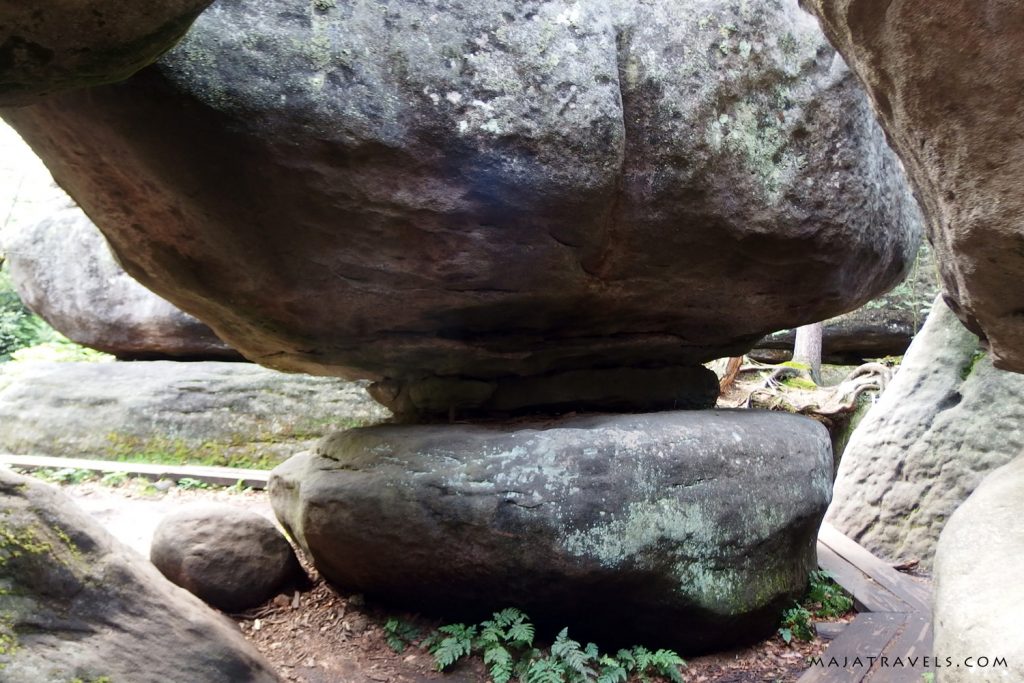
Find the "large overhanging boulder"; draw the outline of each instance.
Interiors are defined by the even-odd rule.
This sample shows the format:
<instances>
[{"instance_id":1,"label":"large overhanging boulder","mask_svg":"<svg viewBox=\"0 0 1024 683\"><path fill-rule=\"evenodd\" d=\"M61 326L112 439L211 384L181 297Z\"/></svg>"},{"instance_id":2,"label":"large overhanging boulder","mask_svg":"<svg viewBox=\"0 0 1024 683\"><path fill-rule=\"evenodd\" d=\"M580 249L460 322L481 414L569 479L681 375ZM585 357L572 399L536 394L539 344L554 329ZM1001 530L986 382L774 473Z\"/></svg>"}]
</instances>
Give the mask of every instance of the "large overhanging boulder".
<instances>
[{"instance_id":1,"label":"large overhanging boulder","mask_svg":"<svg viewBox=\"0 0 1024 683\"><path fill-rule=\"evenodd\" d=\"M6 106L32 103L51 93L123 80L151 63L179 40L199 13L210 4L211 0L162 0L158 2L141 2L135 0L0 0L0 105Z\"/></svg>"},{"instance_id":2,"label":"large overhanging boulder","mask_svg":"<svg viewBox=\"0 0 1024 683\"><path fill-rule=\"evenodd\" d=\"M916 209L899 167L854 79L796 0L744 3L673 0L528 5L501 0L445 5L272 1L216 3L200 17L181 45L125 84L61 96L34 107L3 112L107 236L128 272L202 320L252 360L281 369L384 380L375 395L401 412L445 412L445 408L515 409L541 402L536 387L579 371L639 372L619 385L644 385L643 373L659 367L690 378L695 396L661 395L635 408L707 405L707 378L687 368L712 358L742 353L765 333L848 312L901 280L920 239ZM610 383L600 372L576 393L593 396ZM621 403L598 395L593 405L623 410Z\"/></svg>"},{"instance_id":3,"label":"large overhanging boulder","mask_svg":"<svg viewBox=\"0 0 1024 683\"><path fill-rule=\"evenodd\" d=\"M1005 0L981 3L974 0L801 0L820 17L823 28L864 83L891 142L902 158L922 204L950 306L972 331L989 339L996 367L1024 373L1024 249L1024 197L1019 184L1024 172L1024 118L1019 97L1024 88L1024 3Z\"/></svg>"}]
</instances>

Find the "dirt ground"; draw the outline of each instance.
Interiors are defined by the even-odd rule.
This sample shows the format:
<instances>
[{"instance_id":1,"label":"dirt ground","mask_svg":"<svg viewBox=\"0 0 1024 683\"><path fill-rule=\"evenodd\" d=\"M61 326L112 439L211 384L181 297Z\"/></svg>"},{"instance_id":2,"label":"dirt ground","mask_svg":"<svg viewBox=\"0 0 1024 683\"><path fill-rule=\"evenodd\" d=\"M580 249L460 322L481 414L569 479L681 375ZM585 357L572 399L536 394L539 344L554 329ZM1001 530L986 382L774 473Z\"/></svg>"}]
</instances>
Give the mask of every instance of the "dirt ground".
<instances>
[{"instance_id":1,"label":"dirt ground","mask_svg":"<svg viewBox=\"0 0 1024 683\"><path fill-rule=\"evenodd\" d=\"M330 587L307 565L314 580L310 590L278 596L266 605L242 614L230 615L248 639L272 662L284 680L295 683L425 683L432 680L453 683L483 683L489 680L481 661L472 661L442 675L434 671L432 657L414 646L399 654L393 651L385 642L383 626L389 618L398 617L418 627L425 634L441 624L413 615L388 612L366 603L362 596L345 594ZM175 487L160 491L128 485L112 488L94 482L64 486L63 490L106 526L114 535L147 557L153 530L161 518L180 505L195 502L219 502L254 511L274 519L265 492L239 492L224 490L186 490ZM820 640L788 646L777 637L749 648L691 659L683 672L685 680L694 683L769 683L795 681L805 669L807 657L821 653L828 643Z\"/></svg>"}]
</instances>

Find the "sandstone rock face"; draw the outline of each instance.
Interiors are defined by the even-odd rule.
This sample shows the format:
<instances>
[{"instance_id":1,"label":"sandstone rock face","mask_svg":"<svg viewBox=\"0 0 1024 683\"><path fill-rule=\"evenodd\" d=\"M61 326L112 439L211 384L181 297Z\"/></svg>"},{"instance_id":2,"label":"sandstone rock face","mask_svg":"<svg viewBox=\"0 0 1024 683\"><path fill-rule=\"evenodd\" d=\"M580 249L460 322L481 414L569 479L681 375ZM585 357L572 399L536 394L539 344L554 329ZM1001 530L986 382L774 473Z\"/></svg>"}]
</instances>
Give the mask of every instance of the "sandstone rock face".
<instances>
[{"instance_id":1,"label":"sandstone rock face","mask_svg":"<svg viewBox=\"0 0 1024 683\"><path fill-rule=\"evenodd\" d=\"M0 508L4 533L0 539L0 675L6 683L64 683L72 680L95 681L101 680L161 683L168 681L273 683L280 680L232 623L162 577L150 563L119 543L54 488L0 469Z\"/></svg>"},{"instance_id":2,"label":"sandstone rock face","mask_svg":"<svg viewBox=\"0 0 1024 683\"><path fill-rule=\"evenodd\" d=\"M817 14L829 39L838 47L866 87L891 142L903 160L923 207L947 294L959 318L972 330L989 338L996 366L1024 373L1024 291L1018 286L1024 276L1024 224L1021 219L1024 203L1018 181L1024 171L1024 151L1019 143L1024 131L1018 95L1024 87L1024 54L1018 48L1024 35L1024 4L1004 1L980 5L972 0L901 0L879 3L868 0L802 0L803 4Z\"/></svg>"},{"instance_id":3,"label":"sandstone rock face","mask_svg":"<svg viewBox=\"0 0 1024 683\"><path fill-rule=\"evenodd\" d=\"M216 464L264 462L275 463L311 446L322 436L340 428L377 422L389 416L359 384L333 379L279 373L250 364L236 363L151 361L127 363L19 363L0 366L0 451L78 457L118 457L146 451L153 456L188 457Z\"/></svg>"},{"instance_id":4,"label":"sandstone rock face","mask_svg":"<svg viewBox=\"0 0 1024 683\"><path fill-rule=\"evenodd\" d=\"M840 462L828 521L878 555L894 560L919 559L925 567L930 566L939 535L948 518L990 472L1020 455L1024 447L1024 377L994 368L990 358L980 350L978 338L964 328L939 298L922 331L914 341L892 383L854 432Z\"/></svg>"},{"instance_id":5,"label":"sandstone rock face","mask_svg":"<svg viewBox=\"0 0 1024 683\"><path fill-rule=\"evenodd\" d=\"M0 0L0 105L6 106L32 103L51 93L123 80L152 62L181 38L197 15L209 4L211 0L169 0L158 3L137 3L130 0L43 0L39 2L24 2L20 0Z\"/></svg>"},{"instance_id":6,"label":"sandstone rock face","mask_svg":"<svg viewBox=\"0 0 1024 683\"><path fill-rule=\"evenodd\" d=\"M958 683L962 681L1024 681L1024 639L1020 627L1020 616L1024 607L1024 590L1020 578L1024 570L1024 529L1020 523L1024 513L1024 458L1018 457L1010 463L992 472L950 519L940 537L935 560L934 650L959 662L972 657L975 668L942 668L940 674L941 683ZM980 657L988 658L989 668L979 668ZM1006 662L1000 666L993 661L997 656Z\"/></svg>"},{"instance_id":7,"label":"sandstone rock face","mask_svg":"<svg viewBox=\"0 0 1024 683\"><path fill-rule=\"evenodd\" d=\"M166 357L192 359L241 359L240 355L223 342L204 324L157 296L126 274L116 262L104 238L82 211L68 206L30 228L6 233L3 244L13 283L22 301L57 330L75 342L126 359Z\"/></svg>"},{"instance_id":8,"label":"sandstone rock face","mask_svg":"<svg viewBox=\"0 0 1024 683\"><path fill-rule=\"evenodd\" d=\"M214 3L175 50L127 84L53 98L38 106L3 112L108 237L128 273L206 323L252 360L278 368L383 380L393 396L422 381L487 382L593 369L677 368L744 351L765 333L849 311L901 280L918 245L916 205L855 81L795 0L744 3L698 0L521 3L499 0L444 5L416 2L388 6L362 1Z\"/></svg>"},{"instance_id":9,"label":"sandstone rock face","mask_svg":"<svg viewBox=\"0 0 1024 683\"><path fill-rule=\"evenodd\" d=\"M238 612L264 603L289 582L297 582L304 574L291 546L274 524L259 514L225 505L194 505L180 510L164 518L155 530L149 558L165 577L215 607L230 612Z\"/></svg>"},{"instance_id":10,"label":"sandstone rock face","mask_svg":"<svg viewBox=\"0 0 1024 683\"><path fill-rule=\"evenodd\" d=\"M519 424L512 428L461 425L368 427L331 435L312 453L297 455L274 471L270 484L271 502L280 521L324 576L343 588L414 609L475 619L507 605L517 605L539 620L568 625L574 635L604 643L641 642L693 652L764 638L777 628L780 611L805 588L809 570L814 569L816 532L829 500L832 473L829 437L821 424L799 416L748 411L693 411L635 415L601 416Z\"/></svg>"},{"instance_id":11,"label":"sandstone rock face","mask_svg":"<svg viewBox=\"0 0 1024 683\"><path fill-rule=\"evenodd\" d=\"M823 322L822 356L827 363L847 365L859 365L867 359L904 355L916 334L920 331L939 289L936 267L930 246L925 243L921 247L913 267L905 280L893 290L852 312ZM795 330L791 329L775 333L764 338L757 345L756 356L766 355L763 350L790 351L783 358L790 359L795 337Z\"/></svg>"}]
</instances>

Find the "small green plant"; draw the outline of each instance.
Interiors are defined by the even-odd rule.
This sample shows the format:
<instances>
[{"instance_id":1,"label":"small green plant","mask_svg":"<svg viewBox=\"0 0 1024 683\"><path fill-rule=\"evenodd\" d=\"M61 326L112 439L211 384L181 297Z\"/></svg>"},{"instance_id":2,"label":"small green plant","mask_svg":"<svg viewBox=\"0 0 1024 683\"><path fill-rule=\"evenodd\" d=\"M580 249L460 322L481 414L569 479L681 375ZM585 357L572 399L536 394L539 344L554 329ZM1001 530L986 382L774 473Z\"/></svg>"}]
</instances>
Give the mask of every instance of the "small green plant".
<instances>
[{"instance_id":1,"label":"small green plant","mask_svg":"<svg viewBox=\"0 0 1024 683\"><path fill-rule=\"evenodd\" d=\"M91 470L75 468L40 468L33 471L34 476L48 482L67 485L78 484L95 479L99 476L95 471Z\"/></svg>"},{"instance_id":2,"label":"small green plant","mask_svg":"<svg viewBox=\"0 0 1024 683\"><path fill-rule=\"evenodd\" d=\"M814 606L814 611L817 616L825 618L833 618L844 615L853 608L853 600L834 581L832 577L828 572L819 570L812 573L810 579L810 588L805 602Z\"/></svg>"},{"instance_id":3,"label":"small green plant","mask_svg":"<svg viewBox=\"0 0 1024 683\"><path fill-rule=\"evenodd\" d=\"M779 633L785 643L789 644L795 639L808 642L814 639L815 635L811 612L801 605L795 603L794 606L783 613L782 622Z\"/></svg>"},{"instance_id":4,"label":"small green plant","mask_svg":"<svg viewBox=\"0 0 1024 683\"><path fill-rule=\"evenodd\" d=\"M200 480L188 477L183 477L177 480L177 486L182 489L189 490L193 490L206 489L210 488L209 484Z\"/></svg>"},{"instance_id":5,"label":"small green plant","mask_svg":"<svg viewBox=\"0 0 1024 683\"><path fill-rule=\"evenodd\" d=\"M643 681L649 681L652 675L662 676L676 683L684 681L679 670L686 662L671 650L650 651L642 647L621 650L614 656L602 655L595 644L589 643L585 646L569 637L567 628L560 631L547 654L534 646L535 629L525 614L513 607L494 613L491 619L477 625L453 624L444 626L422 643L434 657L438 670L445 670L461 659L475 653L481 654L494 683L508 683L514 679L521 683L624 683L630 675L636 675Z\"/></svg>"},{"instance_id":6,"label":"small green plant","mask_svg":"<svg viewBox=\"0 0 1024 683\"><path fill-rule=\"evenodd\" d=\"M122 487L129 479L129 475L125 472L108 472L101 477L100 482L102 485L112 487Z\"/></svg>"},{"instance_id":7,"label":"small green plant","mask_svg":"<svg viewBox=\"0 0 1024 683\"><path fill-rule=\"evenodd\" d=\"M391 618L385 624L383 628L385 639L389 647L397 653L403 653L407 647L415 642L420 636L419 629L409 623L399 619Z\"/></svg>"},{"instance_id":8,"label":"small green plant","mask_svg":"<svg viewBox=\"0 0 1024 683\"><path fill-rule=\"evenodd\" d=\"M786 643L790 644L793 640L810 641L815 638L814 618L830 619L844 615L853 608L853 600L833 579L829 573L822 570L811 572L809 579L808 590L802 604L797 604L783 613L779 634Z\"/></svg>"}]
</instances>

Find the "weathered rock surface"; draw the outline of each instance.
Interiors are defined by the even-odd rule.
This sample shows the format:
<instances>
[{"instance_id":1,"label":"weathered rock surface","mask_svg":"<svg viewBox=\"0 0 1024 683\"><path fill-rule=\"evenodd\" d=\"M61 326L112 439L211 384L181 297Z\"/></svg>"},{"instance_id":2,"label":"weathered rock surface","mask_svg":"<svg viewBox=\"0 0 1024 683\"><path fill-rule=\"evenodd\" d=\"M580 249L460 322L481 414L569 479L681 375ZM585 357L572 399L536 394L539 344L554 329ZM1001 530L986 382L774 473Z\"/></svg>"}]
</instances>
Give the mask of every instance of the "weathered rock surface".
<instances>
[{"instance_id":1,"label":"weathered rock surface","mask_svg":"<svg viewBox=\"0 0 1024 683\"><path fill-rule=\"evenodd\" d=\"M990 472L1019 456L1024 449L1024 377L994 368L988 355L981 352L978 338L962 326L940 297L892 382L854 432L842 456L828 518L830 522L876 554L894 560L918 559L929 568L941 530L950 516Z\"/></svg>"},{"instance_id":2,"label":"weathered rock surface","mask_svg":"<svg viewBox=\"0 0 1024 683\"><path fill-rule=\"evenodd\" d=\"M239 363L149 361L128 363L11 363L0 366L0 451L88 457L117 457L145 451L152 456L189 457L215 464L283 461L288 456L311 447L316 439L337 429L384 420L389 414L372 400L361 385L340 380L280 373L249 364Z\"/></svg>"},{"instance_id":3,"label":"weathered rock surface","mask_svg":"<svg viewBox=\"0 0 1024 683\"><path fill-rule=\"evenodd\" d=\"M815 536L830 495L832 468L829 438L822 425L800 416L752 411L689 411L637 415L597 416L499 426L379 426L346 431L326 438L314 453L299 454L273 471L270 484L271 502L280 521L325 577L343 588L403 606L452 616L481 617L498 608L515 604L539 620L570 626L574 635L604 642L641 642L693 652L763 638L777 629L779 612L805 588L808 572L815 566Z\"/></svg>"},{"instance_id":4,"label":"weathered rock surface","mask_svg":"<svg viewBox=\"0 0 1024 683\"><path fill-rule=\"evenodd\" d=\"M0 0L0 105L6 106L32 103L51 93L123 80L152 62L180 39L195 18L212 0L168 0L157 3L139 3L128 0L45 0L37 2L18 0Z\"/></svg>"},{"instance_id":5,"label":"weathered rock surface","mask_svg":"<svg viewBox=\"0 0 1024 683\"><path fill-rule=\"evenodd\" d=\"M204 504L185 507L162 519L154 533L149 559L164 576L209 604L228 612L238 612L264 603L287 585L300 580L305 575L291 546L271 521L256 513L225 505Z\"/></svg>"},{"instance_id":6,"label":"weathered rock surface","mask_svg":"<svg viewBox=\"0 0 1024 683\"><path fill-rule=\"evenodd\" d=\"M169 681L220 683L224 681L271 682L280 680L232 623L162 577L150 563L119 543L54 488L0 469L0 666L5 683L64 683L71 680L158 683Z\"/></svg>"},{"instance_id":7,"label":"weathered rock surface","mask_svg":"<svg viewBox=\"0 0 1024 683\"><path fill-rule=\"evenodd\" d=\"M823 322L822 356L826 363L847 365L858 365L868 359L903 355L922 326L940 287L931 248L927 243L923 243L911 271L901 284L886 294L847 314ZM796 331L791 329L774 333L758 342L754 357L763 357L766 349L774 351L789 351L776 360L787 360L791 357Z\"/></svg>"},{"instance_id":8,"label":"weathered rock surface","mask_svg":"<svg viewBox=\"0 0 1024 683\"><path fill-rule=\"evenodd\" d=\"M811 18L792 0L745 3L698 0L522 3L492 0L443 6L417 2L387 6L360 0L217 2L199 18L181 45L129 82L3 112L107 236L129 274L199 318L252 360L278 368L383 380L400 388L437 377L458 383L596 369L682 367L747 350L765 333L850 311L900 281L918 245L917 210L864 97Z\"/></svg>"},{"instance_id":9,"label":"weathered rock surface","mask_svg":"<svg viewBox=\"0 0 1024 683\"><path fill-rule=\"evenodd\" d=\"M935 598L934 607L935 651L961 664L969 657L974 668L962 667L941 668L939 679L944 683L958 683L962 681L1024 681L1024 635L1020 627L1024 603L1024 586L1020 579L1024 570L1024 527L1020 524L1024 514L1024 458L1018 457L1010 463L990 473L950 519L940 537L935 560ZM989 666L982 668L981 656L986 658ZM995 663L995 657L1003 658L1004 664Z\"/></svg>"},{"instance_id":10,"label":"weathered rock surface","mask_svg":"<svg viewBox=\"0 0 1024 683\"><path fill-rule=\"evenodd\" d=\"M1024 277L1024 221L1024 200L1017 180L1024 174L1024 149L1018 142L1024 135L1019 95L1024 86L1024 52L1018 49L1024 37L1024 3L1002 1L980 5L972 0L898 0L880 3L869 0L802 0L803 4L817 14L829 39L838 47L866 87L889 138L902 159L921 202L945 288L960 319L974 331L989 338L997 367L1024 373L1024 292L1019 285Z\"/></svg>"},{"instance_id":11,"label":"weathered rock surface","mask_svg":"<svg viewBox=\"0 0 1024 683\"><path fill-rule=\"evenodd\" d=\"M34 226L5 234L2 249L6 254L12 281L22 301L61 333L77 343L109 353L123 359L241 359L240 355L224 343L204 324L148 290L125 273L117 263L102 235L79 208L65 207Z\"/></svg>"}]
</instances>

